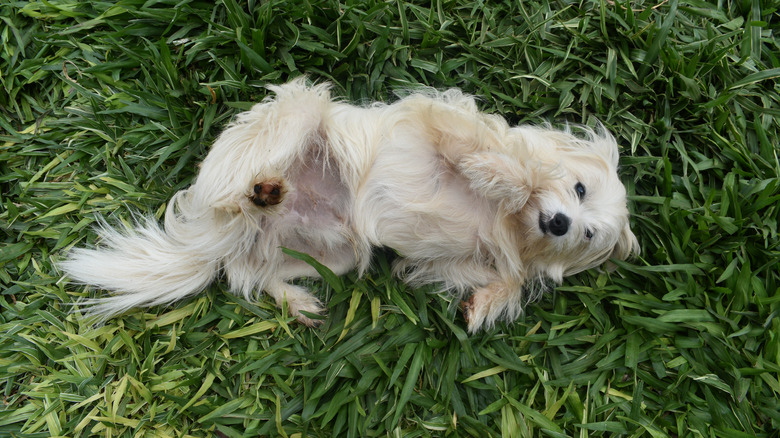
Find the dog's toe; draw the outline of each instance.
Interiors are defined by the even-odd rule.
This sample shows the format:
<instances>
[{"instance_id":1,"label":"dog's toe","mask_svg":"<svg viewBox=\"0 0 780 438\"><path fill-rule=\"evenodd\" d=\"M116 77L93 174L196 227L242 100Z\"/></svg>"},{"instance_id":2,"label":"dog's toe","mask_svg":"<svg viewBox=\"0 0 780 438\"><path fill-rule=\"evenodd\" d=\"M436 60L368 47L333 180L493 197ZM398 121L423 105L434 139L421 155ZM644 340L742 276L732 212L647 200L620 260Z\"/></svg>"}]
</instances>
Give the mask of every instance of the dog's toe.
<instances>
[{"instance_id":1,"label":"dog's toe","mask_svg":"<svg viewBox=\"0 0 780 438\"><path fill-rule=\"evenodd\" d=\"M285 190L284 183L281 179L274 179L256 183L253 187L252 193L249 197L252 203L260 207L272 206L281 203L284 197Z\"/></svg>"}]
</instances>

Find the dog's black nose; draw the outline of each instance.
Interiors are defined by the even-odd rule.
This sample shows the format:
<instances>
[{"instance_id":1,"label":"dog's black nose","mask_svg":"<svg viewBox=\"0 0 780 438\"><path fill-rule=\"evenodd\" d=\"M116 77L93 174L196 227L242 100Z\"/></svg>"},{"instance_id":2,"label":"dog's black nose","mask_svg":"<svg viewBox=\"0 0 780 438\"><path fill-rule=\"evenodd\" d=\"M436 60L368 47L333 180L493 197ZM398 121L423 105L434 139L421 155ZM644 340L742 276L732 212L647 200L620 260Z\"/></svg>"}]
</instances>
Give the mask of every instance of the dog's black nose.
<instances>
[{"instance_id":1,"label":"dog's black nose","mask_svg":"<svg viewBox=\"0 0 780 438\"><path fill-rule=\"evenodd\" d=\"M566 215L561 213L557 213L551 218L547 224L547 227L552 234L556 236L562 236L566 234L569 228L570 220Z\"/></svg>"}]
</instances>

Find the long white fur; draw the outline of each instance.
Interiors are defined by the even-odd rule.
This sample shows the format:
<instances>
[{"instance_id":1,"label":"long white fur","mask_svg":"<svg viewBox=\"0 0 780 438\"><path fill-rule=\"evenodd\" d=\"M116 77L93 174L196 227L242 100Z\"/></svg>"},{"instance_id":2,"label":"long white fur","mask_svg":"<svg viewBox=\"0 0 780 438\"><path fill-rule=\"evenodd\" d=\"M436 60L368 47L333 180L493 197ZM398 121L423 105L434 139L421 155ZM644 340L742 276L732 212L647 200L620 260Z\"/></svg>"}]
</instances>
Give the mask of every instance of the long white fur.
<instances>
[{"instance_id":1,"label":"long white fur","mask_svg":"<svg viewBox=\"0 0 780 438\"><path fill-rule=\"evenodd\" d=\"M472 294L465 307L470 331L474 332L502 318L512 320L522 312L530 285L548 278L559 283L563 277L602 264L611 257L625 259L639 247L629 227L625 190L617 176L618 152L614 138L604 130L582 129L582 136L546 127L510 127L503 118L478 112L474 99L456 90L413 94L391 105L354 106L331 99L327 84L310 85L302 78L281 86L269 86L275 95L242 114L218 137L192 186L176 194L166 209L164 229L152 219L138 220L134 228L112 228L101 222L99 248L71 250L60 266L73 280L116 292L112 297L89 300L92 312L108 317L138 306L168 304L199 292L223 272L233 292L251 299L263 290L309 326L314 322L301 312L322 313L323 305L305 288L289 283L295 278L318 275L313 268L282 253L281 246L310 254L339 275L357 268L361 273L368 268L373 247L393 247L402 257L395 269L410 284L440 282L460 295ZM260 207L251 201L254 186L271 181L283 183L283 198L279 204ZM572 220L567 233L558 237L543 229L539 221L562 212ZM578 182L588 189L581 200L574 187Z\"/></svg>"}]
</instances>

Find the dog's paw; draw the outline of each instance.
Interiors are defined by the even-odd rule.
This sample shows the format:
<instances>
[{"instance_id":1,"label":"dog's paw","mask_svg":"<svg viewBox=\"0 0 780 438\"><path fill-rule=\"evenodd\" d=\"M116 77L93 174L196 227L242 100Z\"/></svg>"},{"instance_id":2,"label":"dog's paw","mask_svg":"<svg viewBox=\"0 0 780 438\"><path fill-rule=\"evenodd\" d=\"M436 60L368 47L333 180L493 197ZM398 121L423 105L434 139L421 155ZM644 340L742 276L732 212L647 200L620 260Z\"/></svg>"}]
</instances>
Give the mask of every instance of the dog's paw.
<instances>
[{"instance_id":1,"label":"dog's paw","mask_svg":"<svg viewBox=\"0 0 780 438\"><path fill-rule=\"evenodd\" d=\"M488 313L486 303L480 299L477 292L476 292L470 296L468 300L462 301L460 305L463 315L468 327L468 331L473 334L479 331L485 322Z\"/></svg>"},{"instance_id":2,"label":"dog's paw","mask_svg":"<svg viewBox=\"0 0 780 438\"><path fill-rule=\"evenodd\" d=\"M457 169L469 182L471 189L490 199L498 201L509 211L520 211L525 205L529 198L532 191L529 172L520 162L504 154L491 152L484 152L464 155L457 164Z\"/></svg>"},{"instance_id":3,"label":"dog's paw","mask_svg":"<svg viewBox=\"0 0 780 438\"><path fill-rule=\"evenodd\" d=\"M306 326L311 328L315 328L319 326L323 323L323 320L319 319L315 319L311 318L299 313L297 319L298 322Z\"/></svg>"},{"instance_id":4,"label":"dog's paw","mask_svg":"<svg viewBox=\"0 0 780 438\"><path fill-rule=\"evenodd\" d=\"M465 320L469 325L471 318L471 309L473 305L473 299L474 299L473 295L466 300L460 302L460 308L463 314Z\"/></svg>"},{"instance_id":5,"label":"dog's paw","mask_svg":"<svg viewBox=\"0 0 780 438\"><path fill-rule=\"evenodd\" d=\"M325 309L322 303L304 287L293 285L283 282L271 282L266 287L266 292L273 297L280 308L286 308L290 315L296 317L299 322L310 327L316 327L321 321L300 313L305 312L309 314L319 315L324 313Z\"/></svg>"},{"instance_id":6,"label":"dog's paw","mask_svg":"<svg viewBox=\"0 0 780 438\"><path fill-rule=\"evenodd\" d=\"M249 196L250 201L257 206L262 207L272 206L281 203L286 192L284 180L276 178L258 182L253 185L252 192Z\"/></svg>"},{"instance_id":7,"label":"dog's paw","mask_svg":"<svg viewBox=\"0 0 780 438\"><path fill-rule=\"evenodd\" d=\"M498 319L509 316L514 317L519 311L515 304L514 296L504 284L496 282L480 288L476 288L468 300L461 303L461 307L468 326L468 331L473 334L482 329L488 329L492 327Z\"/></svg>"},{"instance_id":8,"label":"dog's paw","mask_svg":"<svg viewBox=\"0 0 780 438\"><path fill-rule=\"evenodd\" d=\"M303 297L298 297L292 300L288 299L288 309L291 315L295 316L299 322L309 327L315 327L321 324L322 320L318 319L314 319L301 313L301 311L311 314L320 315L324 313L325 309L321 302L315 297L310 295Z\"/></svg>"}]
</instances>

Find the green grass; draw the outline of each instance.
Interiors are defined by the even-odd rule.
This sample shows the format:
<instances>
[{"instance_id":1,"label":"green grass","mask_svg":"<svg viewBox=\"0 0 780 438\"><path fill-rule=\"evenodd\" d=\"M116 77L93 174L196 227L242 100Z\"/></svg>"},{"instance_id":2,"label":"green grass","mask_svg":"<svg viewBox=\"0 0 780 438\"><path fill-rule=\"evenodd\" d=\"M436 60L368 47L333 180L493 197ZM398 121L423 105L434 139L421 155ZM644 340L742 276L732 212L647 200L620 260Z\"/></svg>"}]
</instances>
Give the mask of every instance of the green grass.
<instances>
[{"instance_id":1,"label":"green grass","mask_svg":"<svg viewBox=\"0 0 780 438\"><path fill-rule=\"evenodd\" d=\"M780 207L780 45L778 0L628 2L623 1L481 2L462 0L414 4L370 1L324 2L153 1L83 2L73 0L23 1L0 2L0 328L1 436L162 436L327 436L780 437L780 297L778 220ZM294 324L266 299L251 304L225 293L225 283L215 283L205 294L172 307L131 312L100 327L89 327L69 305L96 292L62 282L52 263L69 247L94 243L95 216L129 220L137 211L161 214L170 195L189 184L213 139L234 114L266 96L265 85L303 74L335 82L337 93L353 101L392 98L394 90L420 83L442 88L457 86L482 97L481 106L517 122L605 122L623 146L622 175L630 193L633 226L643 247L641 257L612 273L588 272L572 278L515 322L469 337L462 317L447 297L405 287L389 276L390 254L378 253L374 269L366 277L310 283L329 304L329 316L316 331Z\"/></svg>"}]
</instances>

